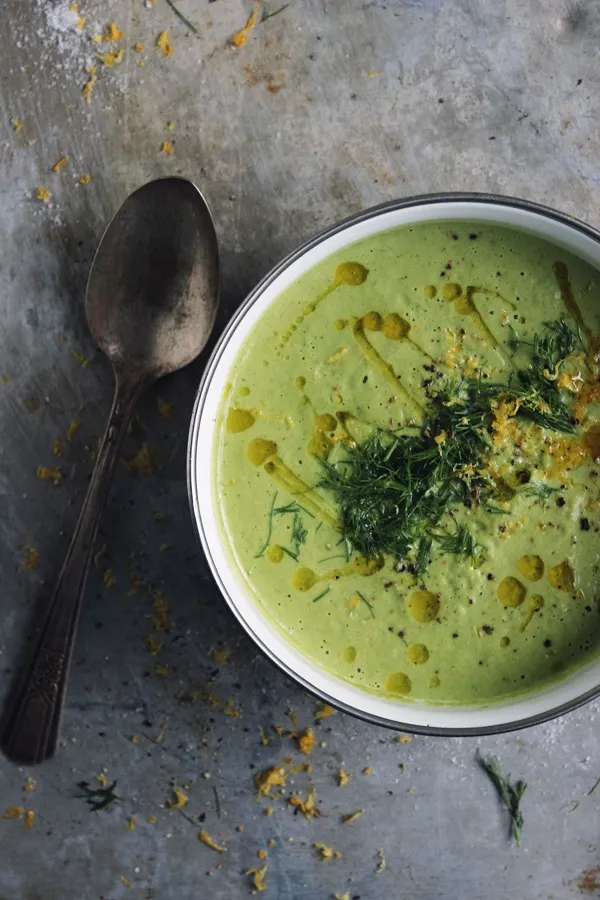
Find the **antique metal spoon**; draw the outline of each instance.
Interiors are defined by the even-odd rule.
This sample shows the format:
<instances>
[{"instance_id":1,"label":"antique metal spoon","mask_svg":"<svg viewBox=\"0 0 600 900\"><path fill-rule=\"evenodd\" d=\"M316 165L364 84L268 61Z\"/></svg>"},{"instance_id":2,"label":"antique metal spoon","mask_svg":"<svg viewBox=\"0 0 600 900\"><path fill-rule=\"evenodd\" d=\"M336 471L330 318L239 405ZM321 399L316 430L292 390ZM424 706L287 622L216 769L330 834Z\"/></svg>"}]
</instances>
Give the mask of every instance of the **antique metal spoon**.
<instances>
[{"instance_id":1,"label":"antique metal spoon","mask_svg":"<svg viewBox=\"0 0 600 900\"><path fill-rule=\"evenodd\" d=\"M81 514L42 625L36 635L36 642L30 663L14 693L2 736L3 750L13 760L33 765L54 755L81 603L96 534L117 462L118 450L135 406L142 392L154 381L190 363L204 348L212 329L218 305L220 276L217 240L209 209L197 188L185 179L172 177L152 181L131 194L109 224L93 260L86 296L86 317L94 339L113 364L116 380L114 401Z\"/></svg>"}]
</instances>

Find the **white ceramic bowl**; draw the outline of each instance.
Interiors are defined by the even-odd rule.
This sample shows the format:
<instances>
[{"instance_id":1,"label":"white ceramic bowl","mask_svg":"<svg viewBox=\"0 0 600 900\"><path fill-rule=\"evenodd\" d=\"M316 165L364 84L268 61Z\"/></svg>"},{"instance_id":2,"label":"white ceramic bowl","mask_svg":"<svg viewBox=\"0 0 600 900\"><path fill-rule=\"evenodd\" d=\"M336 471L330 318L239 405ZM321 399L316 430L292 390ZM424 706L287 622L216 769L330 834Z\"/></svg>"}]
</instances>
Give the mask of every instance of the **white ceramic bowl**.
<instances>
[{"instance_id":1,"label":"white ceramic bowl","mask_svg":"<svg viewBox=\"0 0 600 900\"><path fill-rule=\"evenodd\" d=\"M377 697L331 674L293 647L264 615L246 591L225 547L219 522L218 497L214 475L215 425L228 373L242 345L258 319L283 290L327 256L366 237L400 226L429 221L467 221L498 224L537 235L575 254L600 269L600 233L581 222L545 207L512 198L479 194L440 194L414 197L375 207L345 220L314 237L281 261L254 289L227 325L213 352L201 382L192 417L188 453L188 485L192 512L206 557L221 592L241 624L266 655L297 682L332 705L376 723L410 731L441 734L478 734L500 732L535 724L575 708L600 694L600 658L551 686L531 694L486 706L442 706Z\"/></svg>"}]
</instances>

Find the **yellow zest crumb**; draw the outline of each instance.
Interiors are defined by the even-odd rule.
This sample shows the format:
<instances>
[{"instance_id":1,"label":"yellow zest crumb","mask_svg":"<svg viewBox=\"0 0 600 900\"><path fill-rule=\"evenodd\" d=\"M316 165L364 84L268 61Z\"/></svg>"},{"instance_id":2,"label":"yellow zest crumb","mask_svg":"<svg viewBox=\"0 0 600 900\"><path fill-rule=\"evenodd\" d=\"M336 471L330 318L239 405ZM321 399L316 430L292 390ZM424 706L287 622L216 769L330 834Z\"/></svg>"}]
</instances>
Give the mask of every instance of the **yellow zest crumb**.
<instances>
[{"instance_id":1,"label":"yellow zest crumb","mask_svg":"<svg viewBox=\"0 0 600 900\"><path fill-rule=\"evenodd\" d=\"M173 788L174 799L167 802L167 805L169 808L178 809L182 808L188 803L189 799L188 795L180 788Z\"/></svg>"},{"instance_id":2,"label":"yellow zest crumb","mask_svg":"<svg viewBox=\"0 0 600 900\"><path fill-rule=\"evenodd\" d=\"M90 359L84 356L77 351L72 348L70 350L72 356L78 363L82 368L88 368L90 364Z\"/></svg>"},{"instance_id":3,"label":"yellow zest crumb","mask_svg":"<svg viewBox=\"0 0 600 900\"><path fill-rule=\"evenodd\" d=\"M262 892L266 890L267 886L264 881L267 870L266 864L264 867L257 869L247 869L244 874L249 876L253 876L252 884L255 891Z\"/></svg>"},{"instance_id":4,"label":"yellow zest crumb","mask_svg":"<svg viewBox=\"0 0 600 900\"><path fill-rule=\"evenodd\" d=\"M229 655L228 651L224 649L212 648L210 652L210 655L214 662L221 666L226 665L228 661Z\"/></svg>"},{"instance_id":5,"label":"yellow zest crumb","mask_svg":"<svg viewBox=\"0 0 600 900\"><path fill-rule=\"evenodd\" d=\"M253 10L244 27L234 34L231 41L233 46L237 48L241 47L247 42L250 31L254 28L257 23L258 19L259 4L256 3Z\"/></svg>"},{"instance_id":6,"label":"yellow zest crumb","mask_svg":"<svg viewBox=\"0 0 600 900\"><path fill-rule=\"evenodd\" d=\"M157 735L155 739L156 743L161 743L164 738L167 728L168 724L168 720L162 727Z\"/></svg>"},{"instance_id":7,"label":"yellow zest crumb","mask_svg":"<svg viewBox=\"0 0 600 900\"><path fill-rule=\"evenodd\" d=\"M142 53L144 49L144 45L140 42L136 42L133 47L134 51L138 53Z\"/></svg>"},{"instance_id":8,"label":"yellow zest crumb","mask_svg":"<svg viewBox=\"0 0 600 900\"><path fill-rule=\"evenodd\" d=\"M207 831L201 831L198 836L199 840L211 849L219 853L225 852L226 848L216 843L212 838Z\"/></svg>"},{"instance_id":9,"label":"yellow zest crumb","mask_svg":"<svg viewBox=\"0 0 600 900\"><path fill-rule=\"evenodd\" d=\"M133 734L132 736L131 734L130 741L134 744L138 744L139 742L139 737L137 734Z\"/></svg>"},{"instance_id":10,"label":"yellow zest crumb","mask_svg":"<svg viewBox=\"0 0 600 900\"><path fill-rule=\"evenodd\" d=\"M273 737L269 737L266 735L262 726L258 726L258 729L261 741L261 746L268 746L273 739Z\"/></svg>"},{"instance_id":11,"label":"yellow zest crumb","mask_svg":"<svg viewBox=\"0 0 600 900\"><path fill-rule=\"evenodd\" d=\"M276 844L276 840L272 838L270 839L269 839L267 843L267 847L270 848L274 847Z\"/></svg>"},{"instance_id":12,"label":"yellow zest crumb","mask_svg":"<svg viewBox=\"0 0 600 900\"><path fill-rule=\"evenodd\" d=\"M364 809L360 809L355 812L348 815L342 816L342 824L353 824L358 818L364 814L365 810Z\"/></svg>"},{"instance_id":13,"label":"yellow zest crumb","mask_svg":"<svg viewBox=\"0 0 600 900\"><path fill-rule=\"evenodd\" d=\"M95 780L103 787L106 787L108 783L108 779L106 774L103 771L95 776Z\"/></svg>"},{"instance_id":14,"label":"yellow zest crumb","mask_svg":"<svg viewBox=\"0 0 600 900\"><path fill-rule=\"evenodd\" d=\"M80 420L71 420L68 428L66 437L68 441L71 441L81 424Z\"/></svg>"},{"instance_id":15,"label":"yellow zest crumb","mask_svg":"<svg viewBox=\"0 0 600 900\"><path fill-rule=\"evenodd\" d=\"M126 826L126 830L128 831L132 831L135 829L136 825L136 819L132 817L128 819Z\"/></svg>"},{"instance_id":16,"label":"yellow zest crumb","mask_svg":"<svg viewBox=\"0 0 600 900\"><path fill-rule=\"evenodd\" d=\"M106 569L103 574L103 583L104 587L109 588L116 584L116 577L112 569Z\"/></svg>"},{"instance_id":17,"label":"yellow zest crumb","mask_svg":"<svg viewBox=\"0 0 600 900\"><path fill-rule=\"evenodd\" d=\"M33 826L35 818L35 812L32 810L27 810L25 813L25 826L28 830Z\"/></svg>"},{"instance_id":18,"label":"yellow zest crumb","mask_svg":"<svg viewBox=\"0 0 600 900\"><path fill-rule=\"evenodd\" d=\"M351 780L351 775L341 768L337 773L338 783L339 786L344 786Z\"/></svg>"},{"instance_id":19,"label":"yellow zest crumb","mask_svg":"<svg viewBox=\"0 0 600 900\"><path fill-rule=\"evenodd\" d=\"M26 545L21 548L23 556L23 560L18 569L19 571L32 570L37 567L39 560L39 552L36 548Z\"/></svg>"},{"instance_id":20,"label":"yellow zest crumb","mask_svg":"<svg viewBox=\"0 0 600 900\"><path fill-rule=\"evenodd\" d=\"M362 771L362 774L367 776L372 774L372 767L368 766L369 767L365 767Z\"/></svg>"},{"instance_id":21,"label":"yellow zest crumb","mask_svg":"<svg viewBox=\"0 0 600 900\"><path fill-rule=\"evenodd\" d=\"M91 175L87 174L84 174L79 177L79 184L84 185L88 185L91 181Z\"/></svg>"},{"instance_id":22,"label":"yellow zest crumb","mask_svg":"<svg viewBox=\"0 0 600 900\"><path fill-rule=\"evenodd\" d=\"M156 613L149 616L153 624L156 631L167 634L171 632L174 624L169 615L169 607L163 590L159 590L154 596L153 603L153 608Z\"/></svg>"},{"instance_id":23,"label":"yellow zest crumb","mask_svg":"<svg viewBox=\"0 0 600 900\"><path fill-rule=\"evenodd\" d=\"M157 655L163 645L158 641L151 635L147 637L147 644L150 652L153 656Z\"/></svg>"},{"instance_id":24,"label":"yellow zest crumb","mask_svg":"<svg viewBox=\"0 0 600 900\"><path fill-rule=\"evenodd\" d=\"M316 793L315 788L312 786L308 788L306 801L303 801L299 795L291 795L288 800L289 804L299 810L305 817L308 820L314 817L320 817L320 811L315 807L316 799Z\"/></svg>"},{"instance_id":25,"label":"yellow zest crumb","mask_svg":"<svg viewBox=\"0 0 600 900\"><path fill-rule=\"evenodd\" d=\"M43 186L39 186L36 190L36 199L42 202L47 202L52 196L50 192Z\"/></svg>"},{"instance_id":26,"label":"yellow zest crumb","mask_svg":"<svg viewBox=\"0 0 600 900\"><path fill-rule=\"evenodd\" d=\"M167 124L167 129L172 132L175 128L175 123L172 121L168 121Z\"/></svg>"},{"instance_id":27,"label":"yellow zest crumb","mask_svg":"<svg viewBox=\"0 0 600 900\"><path fill-rule=\"evenodd\" d=\"M157 469L152 459L149 447L145 441L136 454L128 461L122 461L126 469L131 472L136 471L143 476L150 476L156 473Z\"/></svg>"},{"instance_id":28,"label":"yellow zest crumb","mask_svg":"<svg viewBox=\"0 0 600 900\"><path fill-rule=\"evenodd\" d=\"M117 41L124 38L126 36L120 30L116 23L112 22L107 27L103 34L94 36L93 40L95 43L110 42Z\"/></svg>"},{"instance_id":29,"label":"yellow zest crumb","mask_svg":"<svg viewBox=\"0 0 600 900\"><path fill-rule=\"evenodd\" d=\"M274 814L274 810L272 807L268 807L264 809L264 814L267 816L271 816Z\"/></svg>"},{"instance_id":30,"label":"yellow zest crumb","mask_svg":"<svg viewBox=\"0 0 600 900\"><path fill-rule=\"evenodd\" d=\"M267 857L267 851L263 849L259 849L256 854L258 859L263 860Z\"/></svg>"},{"instance_id":31,"label":"yellow zest crumb","mask_svg":"<svg viewBox=\"0 0 600 900\"><path fill-rule=\"evenodd\" d=\"M341 858L341 854L337 851L335 851L331 848L320 842L317 842L312 845L320 852L320 858L324 861L330 860L334 858Z\"/></svg>"},{"instance_id":32,"label":"yellow zest crumb","mask_svg":"<svg viewBox=\"0 0 600 900\"><path fill-rule=\"evenodd\" d=\"M36 782L34 778L30 776L28 776L25 783L23 787L23 791L28 793L34 791L36 787Z\"/></svg>"},{"instance_id":33,"label":"yellow zest crumb","mask_svg":"<svg viewBox=\"0 0 600 900\"><path fill-rule=\"evenodd\" d=\"M52 448L52 453L57 456L62 456L62 452L63 454L61 439L57 438L53 441Z\"/></svg>"},{"instance_id":34,"label":"yellow zest crumb","mask_svg":"<svg viewBox=\"0 0 600 900\"><path fill-rule=\"evenodd\" d=\"M81 92L87 105L90 105L91 101L91 96L92 90L97 81L96 68L95 66L90 66L87 71L88 73L88 78L82 87Z\"/></svg>"},{"instance_id":35,"label":"yellow zest crumb","mask_svg":"<svg viewBox=\"0 0 600 900\"><path fill-rule=\"evenodd\" d=\"M50 467L38 466L36 470L36 474L39 479L46 481L52 481L57 486L60 484L63 476L61 471L59 469Z\"/></svg>"},{"instance_id":36,"label":"yellow zest crumb","mask_svg":"<svg viewBox=\"0 0 600 900\"><path fill-rule=\"evenodd\" d=\"M153 513L153 517L155 521L162 521L166 518L166 514L161 510L155 510Z\"/></svg>"},{"instance_id":37,"label":"yellow zest crumb","mask_svg":"<svg viewBox=\"0 0 600 900\"><path fill-rule=\"evenodd\" d=\"M368 78L369 77L377 77L381 75L382 74L380 70L371 70L366 73Z\"/></svg>"},{"instance_id":38,"label":"yellow zest crumb","mask_svg":"<svg viewBox=\"0 0 600 900\"><path fill-rule=\"evenodd\" d=\"M399 735L396 740L398 743L402 743L402 744L411 742L413 740L412 736L408 735Z\"/></svg>"},{"instance_id":39,"label":"yellow zest crumb","mask_svg":"<svg viewBox=\"0 0 600 900\"><path fill-rule=\"evenodd\" d=\"M153 816L149 816L147 819L148 824L152 824L152 825L157 823L157 817Z\"/></svg>"},{"instance_id":40,"label":"yellow zest crumb","mask_svg":"<svg viewBox=\"0 0 600 900\"><path fill-rule=\"evenodd\" d=\"M277 725L272 725L273 729L277 735L277 736L282 737L285 729L281 726Z\"/></svg>"},{"instance_id":41,"label":"yellow zest crumb","mask_svg":"<svg viewBox=\"0 0 600 900\"><path fill-rule=\"evenodd\" d=\"M171 668L167 665L156 665L154 669L154 674L158 677L165 678L169 677L172 673Z\"/></svg>"},{"instance_id":42,"label":"yellow zest crumb","mask_svg":"<svg viewBox=\"0 0 600 900\"><path fill-rule=\"evenodd\" d=\"M73 0L69 7L71 11L75 12L77 15L75 25L80 31L84 28L86 20L79 12L79 6L77 0Z\"/></svg>"},{"instance_id":43,"label":"yellow zest crumb","mask_svg":"<svg viewBox=\"0 0 600 900\"><path fill-rule=\"evenodd\" d=\"M25 811L24 807L17 806L7 808L1 818L8 820L13 819L20 818L24 815Z\"/></svg>"},{"instance_id":44,"label":"yellow zest crumb","mask_svg":"<svg viewBox=\"0 0 600 900\"><path fill-rule=\"evenodd\" d=\"M287 713L288 717L289 718L291 723L294 728L297 726L297 718L296 713L294 710L290 709Z\"/></svg>"},{"instance_id":45,"label":"yellow zest crumb","mask_svg":"<svg viewBox=\"0 0 600 900\"><path fill-rule=\"evenodd\" d=\"M227 698L223 710L224 715L228 716L232 718L240 718L241 714L237 708L233 699L234 698Z\"/></svg>"},{"instance_id":46,"label":"yellow zest crumb","mask_svg":"<svg viewBox=\"0 0 600 900\"><path fill-rule=\"evenodd\" d=\"M414 788L411 788L407 789L406 793L410 795L414 795L415 794L415 790Z\"/></svg>"},{"instance_id":47,"label":"yellow zest crumb","mask_svg":"<svg viewBox=\"0 0 600 900\"><path fill-rule=\"evenodd\" d=\"M170 545L166 542L164 542L159 545L159 552L163 553L164 552L169 549Z\"/></svg>"},{"instance_id":48,"label":"yellow zest crumb","mask_svg":"<svg viewBox=\"0 0 600 900\"><path fill-rule=\"evenodd\" d=\"M173 414L173 406L160 396L157 396L157 406L159 414L167 421L171 421Z\"/></svg>"},{"instance_id":49,"label":"yellow zest crumb","mask_svg":"<svg viewBox=\"0 0 600 900\"><path fill-rule=\"evenodd\" d=\"M318 721L323 720L335 714L336 710L331 706L324 703L318 705L317 709L314 714L314 719Z\"/></svg>"},{"instance_id":50,"label":"yellow zest crumb","mask_svg":"<svg viewBox=\"0 0 600 900\"><path fill-rule=\"evenodd\" d=\"M0 376L0 380L5 384L8 384L10 381L10 377L8 374L4 373Z\"/></svg>"},{"instance_id":51,"label":"yellow zest crumb","mask_svg":"<svg viewBox=\"0 0 600 900\"><path fill-rule=\"evenodd\" d=\"M334 900L351 900L350 894L349 892L345 892L342 894L341 892L340 894L336 893L334 895Z\"/></svg>"},{"instance_id":52,"label":"yellow zest crumb","mask_svg":"<svg viewBox=\"0 0 600 900\"><path fill-rule=\"evenodd\" d=\"M119 49L118 51L100 53L96 54L97 58L102 62L104 66L109 68L121 63L124 53L123 49Z\"/></svg>"},{"instance_id":53,"label":"yellow zest crumb","mask_svg":"<svg viewBox=\"0 0 600 900\"><path fill-rule=\"evenodd\" d=\"M386 863L383 850L382 848L378 848L376 852L379 859L376 869L376 874L380 874L384 871L386 867Z\"/></svg>"},{"instance_id":54,"label":"yellow zest crumb","mask_svg":"<svg viewBox=\"0 0 600 900\"><path fill-rule=\"evenodd\" d=\"M68 156L63 155L58 159L52 167L52 172L56 173L60 172L63 167L68 163Z\"/></svg>"},{"instance_id":55,"label":"yellow zest crumb","mask_svg":"<svg viewBox=\"0 0 600 900\"><path fill-rule=\"evenodd\" d=\"M174 150L173 144L169 141L163 141L160 147L160 151L167 154L173 154Z\"/></svg>"},{"instance_id":56,"label":"yellow zest crumb","mask_svg":"<svg viewBox=\"0 0 600 900\"><path fill-rule=\"evenodd\" d=\"M258 791L259 796L271 796L271 789L275 787L285 786L287 777L284 767L276 766L265 770L255 776L255 781Z\"/></svg>"},{"instance_id":57,"label":"yellow zest crumb","mask_svg":"<svg viewBox=\"0 0 600 900\"><path fill-rule=\"evenodd\" d=\"M156 40L156 44L157 48L161 51L164 57L170 57L173 52L173 47L171 42L169 38L168 30L163 30L158 36Z\"/></svg>"},{"instance_id":58,"label":"yellow zest crumb","mask_svg":"<svg viewBox=\"0 0 600 900\"><path fill-rule=\"evenodd\" d=\"M138 67L143 68L145 67L145 61L142 59L137 62Z\"/></svg>"},{"instance_id":59,"label":"yellow zest crumb","mask_svg":"<svg viewBox=\"0 0 600 900\"><path fill-rule=\"evenodd\" d=\"M297 744L299 751L309 756L317 742L314 736L313 729L309 726L301 733L296 737Z\"/></svg>"},{"instance_id":60,"label":"yellow zest crumb","mask_svg":"<svg viewBox=\"0 0 600 900\"><path fill-rule=\"evenodd\" d=\"M120 874L120 879L122 883L125 887L129 889L132 888L132 883L125 876L121 875Z\"/></svg>"},{"instance_id":61,"label":"yellow zest crumb","mask_svg":"<svg viewBox=\"0 0 600 900\"><path fill-rule=\"evenodd\" d=\"M21 120L15 118L11 120L11 124L13 129L13 131L17 132L21 130L23 126Z\"/></svg>"}]
</instances>

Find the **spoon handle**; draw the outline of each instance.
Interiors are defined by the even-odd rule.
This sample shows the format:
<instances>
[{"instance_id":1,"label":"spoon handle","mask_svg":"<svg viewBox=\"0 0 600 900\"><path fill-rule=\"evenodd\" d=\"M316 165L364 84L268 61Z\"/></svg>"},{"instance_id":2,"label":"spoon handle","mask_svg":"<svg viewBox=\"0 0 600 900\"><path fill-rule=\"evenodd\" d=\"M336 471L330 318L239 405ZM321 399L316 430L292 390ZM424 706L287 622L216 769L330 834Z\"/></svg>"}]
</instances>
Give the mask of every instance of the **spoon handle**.
<instances>
[{"instance_id":1,"label":"spoon handle","mask_svg":"<svg viewBox=\"0 0 600 900\"><path fill-rule=\"evenodd\" d=\"M9 758L24 764L39 763L54 755L58 739L61 713L65 696L70 664L81 604L95 539L116 466L120 444L143 386L138 383L120 382L118 378L109 420L100 447L81 513L41 627L36 636L35 648L13 696L11 709L6 719L2 739L3 749Z\"/></svg>"}]
</instances>

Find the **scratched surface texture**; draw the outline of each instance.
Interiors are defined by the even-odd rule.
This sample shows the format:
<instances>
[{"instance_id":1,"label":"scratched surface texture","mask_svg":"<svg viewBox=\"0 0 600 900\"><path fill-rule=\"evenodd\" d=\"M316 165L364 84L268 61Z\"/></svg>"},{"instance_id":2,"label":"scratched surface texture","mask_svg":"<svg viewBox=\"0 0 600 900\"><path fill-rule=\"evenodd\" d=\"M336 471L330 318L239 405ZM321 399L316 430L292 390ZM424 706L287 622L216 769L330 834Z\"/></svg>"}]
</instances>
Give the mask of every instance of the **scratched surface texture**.
<instances>
[{"instance_id":1,"label":"scratched surface texture","mask_svg":"<svg viewBox=\"0 0 600 900\"><path fill-rule=\"evenodd\" d=\"M199 30L195 37L163 0L81 0L79 13L62 0L4 0L0 12L0 542L0 693L6 695L33 604L50 590L75 522L111 397L111 373L86 332L82 304L89 263L105 224L127 193L150 177L177 172L197 181L213 208L222 249L224 287L221 325L252 285L286 252L317 229L365 206L407 194L458 189L503 192L549 203L600 226L600 6L593 1L561 6L556 0L291 0L287 8L253 27L240 48L230 42L252 11L246 0L181 0L181 9ZM556 722L500 738L450 740L419 737L400 744L395 735L339 714L313 724L318 743L311 756L312 771L292 774L280 798L257 802L253 775L289 756L293 765L306 762L290 736L276 737L272 724L291 731L311 724L317 704L259 656L220 600L195 541L186 500L185 451L190 412L203 360L149 393L131 430L102 526L75 653L61 749L55 760L32 772L0 760L0 814L12 806L36 812L30 829L22 816L0 820L0 900L203 900L249 896L253 878L243 872L267 865L265 900L324 900L335 895L366 900L568 900L600 896L600 790L589 793L600 773L600 704L592 704ZM520 849L506 841L507 821L474 758L477 747L498 754L503 769L530 783L524 801L525 828ZM117 779L118 802L92 813L75 785ZM321 817L309 821L286 803L292 790L304 798L313 784ZM113 21L124 36L116 41L92 42ZM60 485L36 477L37 466L60 469ZM186 788L187 806L169 809L173 786ZM318 841L342 853L328 862L319 859ZM173 45L168 58L155 45L165 28ZM197 840L202 828L226 851L219 853ZM86 101L81 89L93 64L95 81ZM363 808L355 824L342 825L340 817ZM342 788L335 779L341 767L353 776ZM57 174L50 169L63 154L69 160ZM52 194L46 202L35 198L40 186ZM259 725L274 739L261 744ZM382 848L386 869L376 874Z\"/></svg>"}]
</instances>

